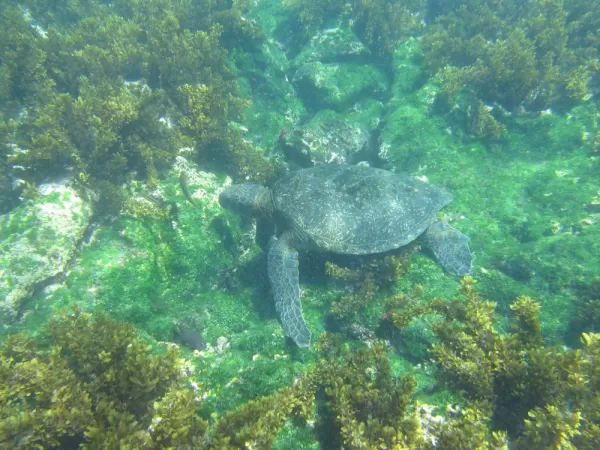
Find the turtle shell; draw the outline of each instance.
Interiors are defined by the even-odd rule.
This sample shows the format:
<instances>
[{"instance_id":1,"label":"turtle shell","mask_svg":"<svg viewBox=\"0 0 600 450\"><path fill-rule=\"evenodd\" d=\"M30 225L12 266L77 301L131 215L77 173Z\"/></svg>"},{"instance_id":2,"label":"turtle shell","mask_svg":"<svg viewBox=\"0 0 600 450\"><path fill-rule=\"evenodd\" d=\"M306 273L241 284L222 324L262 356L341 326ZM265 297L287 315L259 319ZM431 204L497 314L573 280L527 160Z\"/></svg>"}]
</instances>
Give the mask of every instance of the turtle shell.
<instances>
[{"instance_id":1,"label":"turtle shell","mask_svg":"<svg viewBox=\"0 0 600 450\"><path fill-rule=\"evenodd\" d=\"M411 242L424 232L431 223L436 220L438 211L454 199L450 193L413 177L371 167L330 164L323 164L315 167L291 172L273 185L273 199L275 212L285 223L285 228L291 228L305 247L344 254L366 254L382 252L400 247Z\"/></svg>"}]
</instances>

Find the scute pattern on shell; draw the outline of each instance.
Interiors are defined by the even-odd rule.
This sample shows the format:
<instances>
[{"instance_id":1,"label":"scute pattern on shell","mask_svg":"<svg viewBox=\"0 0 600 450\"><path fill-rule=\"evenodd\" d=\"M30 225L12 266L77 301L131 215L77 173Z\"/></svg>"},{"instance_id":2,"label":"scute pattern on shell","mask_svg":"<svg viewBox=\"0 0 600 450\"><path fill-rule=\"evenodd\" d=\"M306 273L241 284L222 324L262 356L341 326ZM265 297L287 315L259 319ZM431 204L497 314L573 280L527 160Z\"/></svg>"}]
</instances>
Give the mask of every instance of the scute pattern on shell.
<instances>
[{"instance_id":1,"label":"scute pattern on shell","mask_svg":"<svg viewBox=\"0 0 600 450\"><path fill-rule=\"evenodd\" d=\"M303 169L289 174L277 182L272 189L275 209L293 229L309 240L309 246L316 249L346 254L366 254L382 252L408 244L421 235L430 224L437 219L437 212L454 198L450 193L412 177L366 166L332 165L323 164L309 169Z\"/></svg>"}]
</instances>

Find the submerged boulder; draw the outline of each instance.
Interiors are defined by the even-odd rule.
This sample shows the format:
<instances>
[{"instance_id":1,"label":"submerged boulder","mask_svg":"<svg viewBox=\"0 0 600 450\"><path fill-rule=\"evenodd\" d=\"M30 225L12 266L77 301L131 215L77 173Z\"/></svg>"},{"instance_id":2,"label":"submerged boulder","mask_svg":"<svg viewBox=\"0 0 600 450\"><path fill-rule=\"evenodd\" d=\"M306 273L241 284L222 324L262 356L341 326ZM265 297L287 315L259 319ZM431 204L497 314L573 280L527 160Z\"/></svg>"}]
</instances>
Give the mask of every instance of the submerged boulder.
<instances>
[{"instance_id":1,"label":"submerged boulder","mask_svg":"<svg viewBox=\"0 0 600 450\"><path fill-rule=\"evenodd\" d=\"M321 31L311 38L310 42L306 45L294 60L294 65L298 67L308 62L316 61L325 62L364 62L370 56L371 52L356 36L351 30L345 27L336 27L327 29Z\"/></svg>"},{"instance_id":2,"label":"submerged boulder","mask_svg":"<svg viewBox=\"0 0 600 450\"><path fill-rule=\"evenodd\" d=\"M371 130L357 117L346 117L329 110L318 112L308 123L297 125L288 129L284 129L280 135L279 144L285 155L287 160L295 163L303 167L308 167L323 163L334 164L355 164L361 161L370 161L375 152L371 140Z\"/></svg>"},{"instance_id":3,"label":"submerged boulder","mask_svg":"<svg viewBox=\"0 0 600 450\"><path fill-rule=\"evenodd\" d=\"M56 182L44 184L39 187L39 196L33 200L26 202L7 214L0 216L0 323L11 322L18 314L23 303L41 284L64 271L76 251L78 245L84 234L92 215L92 206L83 199L66 179Z\"/></svg>"},{"instance_id":4,"label":"submerged boulder","mask_svg":"<svg viewBox=\"0 0 600 450\"><path fill-rule=\"evenodd\" d=\"M324 63L317 61L305 63L296 70L292 81L302 99L307 107L312 109L331 108L338 111L342 111L364 97L380 98L387 91L387 82L383 73L373 66L354 63Z\"/></svg>"}]
</instances>

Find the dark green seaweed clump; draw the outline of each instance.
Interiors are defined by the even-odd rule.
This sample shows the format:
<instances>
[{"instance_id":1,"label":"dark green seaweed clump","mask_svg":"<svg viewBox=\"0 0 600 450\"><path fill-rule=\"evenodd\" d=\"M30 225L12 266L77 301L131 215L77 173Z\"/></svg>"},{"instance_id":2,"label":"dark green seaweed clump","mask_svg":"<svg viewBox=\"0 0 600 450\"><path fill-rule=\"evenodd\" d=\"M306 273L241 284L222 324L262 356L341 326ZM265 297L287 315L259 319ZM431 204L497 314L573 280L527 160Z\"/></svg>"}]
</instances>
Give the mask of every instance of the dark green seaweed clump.
<instances>
[{"instance_id":1,"label":"dark green seaweed clump","mask_svg":"<svg viewBox=\"0 0 600 450\"><path fill-rule=\"evenodd\" d=\"M32 340L21 334L10 336L0 350L0 445L4 448L79 448L84 445L88 448L198 448L207 423L198 416L194 392L186 387L178 352L174 347L159 353L150 353L150 347L139 340L132 326L112 321L103 313L93 318L75 308L72 313L62 315L51 320L47 329L51 347L49 351L43 350Z\"/></svg>"},{"instance_id":2,"label":"dark green seaweed clump","mask_svg":"<svg viewBox=\"0 0 600 450\"><path fill-rule=\"evenodd\" d=\"M433 301L426 305L408 305L395 301L390 316L396 325L406 324L413 316L432 312L442 319L434 321L433 329L439 341L431 349L440 382L462 395L462 405L454 406L442 421L414 402L415 379L410 376L394 377L385 343L374 340L369 346L352 350L335 335L323 335L316 345L321 360L291 386L248 402L210 424L199 414L200 402L186 381L191 374L189 363L180 359L174 346L155 353L137 338L134 327L110 320L104 313L93 317L76 309L51 320L47 329L49 348L21 334L10 336L0 350L0 443L8 447L33 448L49 445L64 448L196 448L201 449L270 448L288 419L295 418L296 427L314 426L315 438L327 448L435 449L507 448L508 437L515 448L549 448L557 442L564 448L597 449L599 442L600 335L583 333L581 350L544 347L537 318L540 305L527 297L521 297L511 306L517 318L512 332L502 335L492 326L494 304L478 298L468 277L463 283L465 300Z\"/></svg>"},{"instance_id":3,"label":"dark green seaweed clump","mask_svg":"<svg viewBox=\"0 0 600 450\"><path fill-rule=\"evenodd\" d=\"M234 73L227 59L226 42L259 43L263 36L252 22L243 19L244 2L203 2L160 0L145 2L69 2L50 5L33 0L27 3L27 10L5 1L0 8L1 26L0 98L6 106L0 116L3 122L0 145L8 145L6 163L10 165L11 175L33 185L48 177L70 168L79 182L103 190L103 180L119 186L134 175L152 185L156 181L160 170L170 165L181 147L191 148L197 157L222 163L234 177L263 180L269 176L270 168L263 159L228 123L239 118L247 104L238 91Z\"/></svg>"},{"instance_id":4,"label":"dark green seaweed clump","mask_svg":"<svg viewBox=\"0 0 600 450\"><path fill-rule=\"evenodd\" d=\"M544 346L538 316L540 304L526 296L521 296L511 306L516 320L510 333L502 334L493 326L495 304L480 298L474 288L474 281L466 276L463 280L464 300L447 301L435 299L426 304L419 304L407 297L397 298L392 303L389 317L398 328L404 327L415 317L424 314L433 314L433 329L438 341L432 346L431 353L438 368L437 375L439 381L462 395L469 407L475 407L490 423L491 429L507 431L516 448L567 448L592 449L600 446L600 398L598 392L600 377L597 365L600 354L600 334L583 333L581 339L583 346L581 350Z\"/></svg>"},{"instance_id":5,"label":"dark green seaweed clump","mask_svg":"<svg viewBox=\"0 0 600 450\"><path fill-rule=\"evenodd\" d=\"M429 12L433 25L426 28L424 39L425 67L430 74L439 74L442 81L444 102L452 106L458 94L467 91L485 103L497 102L510 111L521 105L528 109L541 110L553 106L568 106L587 98L598 84L600 32L598 26L600 22L600 4L592 0L563 1L555 0L524 2L513 0L470 0L466 2L436 2Z\"/></svg>"},{"instance_id":6,"label":"dark green seaweed clump","mask_svg":"<svg viewBox=\"0 0 600 450\"><path fill-rule=\"evenodd\" d=\"M47 329L50 349L41 348L37 342L21 334L11 336L0 349L0 444L13 448L34 448L51 446L65 448L193 448L201 449L269 448L287 418L293 416L306 421L314 415L317 389L326 389L328 407L337 415L335 425L345 443L417 442L418 437L413 420L406 417L414 382L407 378L398 383L392 378L385 348L380 344L353 354L340 349L333 339L323 339L322 350L328 358L291 387L247 403L219 419L210 430L198 413L200 405L193 390L185 386L189 367L181 360L175 347L155 353L138 339L132 326L113 321L101 313L93 317L75 308L72 313L64 314L51 320ZM373 419L367 422L368 410L375 406ZM372 365L378 371L375 380L369 375ZM361 429L366 429L365 437L355 433Z\"/></svg>"},{"instance_id":7,"label":"dark green seaweed clump","mask_svg":"<svg viewBox=\"0 0 600 450\"><path fill-rule=\"evenodd\" d=\"M317 32L337 21L342 20L350 23L353 30L373 52L376 56L388 58L392 55L399 43L421 28L421 19L418 13L425 10L426 3L422 0L397 1L381 0L355 0L351 1L333 0L310 0L306 1L292 0L286 0L285 5L295 11L297 20L301 25L305 37L309 38Z\"/></svg>"}]
</instances>

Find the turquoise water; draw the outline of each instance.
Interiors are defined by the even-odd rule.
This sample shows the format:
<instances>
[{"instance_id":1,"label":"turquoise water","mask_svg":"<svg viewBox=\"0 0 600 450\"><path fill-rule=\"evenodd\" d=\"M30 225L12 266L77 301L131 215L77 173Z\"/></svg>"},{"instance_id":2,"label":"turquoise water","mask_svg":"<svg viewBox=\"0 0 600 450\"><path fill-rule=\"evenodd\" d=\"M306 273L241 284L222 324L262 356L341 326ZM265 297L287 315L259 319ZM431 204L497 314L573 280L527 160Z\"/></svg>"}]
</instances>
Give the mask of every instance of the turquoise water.
<instances>
[{"instance_id":1,"label":"turquoise water","mask_svg":"<svg viewBox=\"0 0 600 450\"><path fill-rule=\"evenodd\" d=\"M0 5L0 340L0 448L206 448L347 449L599 448L600 277L599 91L600 4L592 0L497 1L269 0L247 1L9 1ZM393 172L414 183L389 201L385 189L358 178L336 185L328 178L326 195L307 198L309 179L282 195L286 175L324 164L358 165ZM469 244L468 275L445 270L443 255L457 247L431 248L431 240L421 234L431 222L449 243ZM244 190L243 198L261 199L241 212L221 207L219 197L230 185L250 182L272 191ZM369 252L374 241L396 235L398 214L412 219L424 213L405 241ZM331 244L331 239L351 240L362 235L358 251ZM443 198L428 210L415 192L427 187L426 199ZM409 209L389 216L406 199ZM452 229L465 234L454 242Z\"/></svg>"}]
</instances>

